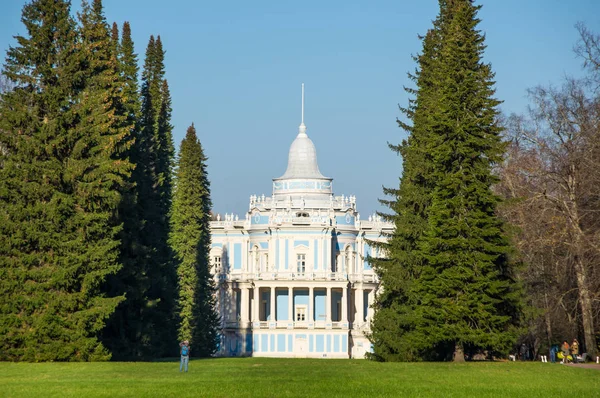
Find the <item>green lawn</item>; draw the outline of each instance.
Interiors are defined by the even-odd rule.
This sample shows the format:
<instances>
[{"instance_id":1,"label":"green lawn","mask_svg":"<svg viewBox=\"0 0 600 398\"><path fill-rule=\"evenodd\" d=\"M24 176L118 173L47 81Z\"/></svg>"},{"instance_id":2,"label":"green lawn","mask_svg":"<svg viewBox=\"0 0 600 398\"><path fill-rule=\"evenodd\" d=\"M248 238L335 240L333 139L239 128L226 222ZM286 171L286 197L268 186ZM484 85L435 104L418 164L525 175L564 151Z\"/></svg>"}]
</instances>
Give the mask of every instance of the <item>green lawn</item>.
<instances>
[{"instance_id":1,"label":"green lawn","mask_svg":"<svg viewBox=\"0 0 600 398\"><path fill-rule=\"evenodd\" d=\"M120 397L169 396L178 397L197 396L220 397L396 397L400 396L425 397L600 397L600 370L576 368L557 364L508 362L455 364L449 363L379 363L363 360L339 360L233 358L225 359L191 360L189 373L179 373L178 362L130 363L0 363L0 397Z\"/></svg>"}]
</instances>

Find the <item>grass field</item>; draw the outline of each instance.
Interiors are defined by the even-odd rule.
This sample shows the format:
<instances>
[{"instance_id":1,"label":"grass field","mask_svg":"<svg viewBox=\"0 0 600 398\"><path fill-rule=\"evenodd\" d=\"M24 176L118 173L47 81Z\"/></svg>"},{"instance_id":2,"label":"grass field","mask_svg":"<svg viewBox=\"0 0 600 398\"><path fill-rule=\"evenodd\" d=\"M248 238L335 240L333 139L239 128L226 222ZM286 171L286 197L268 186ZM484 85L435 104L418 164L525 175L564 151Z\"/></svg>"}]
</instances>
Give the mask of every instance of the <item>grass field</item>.
<instances>
[{"instance_id":1,"label":"grass field","mask_svg":"<svg viewBox=\"0 0 600 398\"><path fill-rule=\"evenodd\" d=\"M235 358L226 359L192 360L188 373L179 373L178 362L128 363L0 363L0 397L193 397L371 397L579 397L600 397L600 370L578 368L556 364L507 362L454 364L450 363L379 363L363 360L338 360Z\"/></svg>"}]
</instances>

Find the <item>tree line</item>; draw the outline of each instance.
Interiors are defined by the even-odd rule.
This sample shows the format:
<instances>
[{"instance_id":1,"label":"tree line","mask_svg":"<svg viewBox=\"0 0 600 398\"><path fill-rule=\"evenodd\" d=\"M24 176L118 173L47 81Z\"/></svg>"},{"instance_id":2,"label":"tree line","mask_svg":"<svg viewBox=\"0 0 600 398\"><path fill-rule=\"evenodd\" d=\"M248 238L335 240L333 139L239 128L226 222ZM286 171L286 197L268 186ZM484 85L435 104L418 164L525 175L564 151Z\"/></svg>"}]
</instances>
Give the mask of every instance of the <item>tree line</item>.
<instances>
[{"instance_id":1,"label":"tree line","mask_svg":"<svg viewBox=\"0 0 600 398\"><path fill-rule=\"evenodd\" d=\"M76 19L71 14L69 0L35 0L23 7L22 19L28 35L16 37L17 44L9 49L4 67L0 103L0 302L0 360L22 361L79 361L121 359L137 360L177 355L177 339L193 340L196 355L209 356L216 351L219 319L214 304L214 285L208 269L210 202L210 190L203 151L193 126L189 128L177 160L172 140L171 99L164 64L165 53L160 36L150 36L139 83L138 61L128 21L121 28L107 23L101 0L84 1Z\"/></svg>"},{"instance_id":2,"label":"tree line","mask_svg":"<svg viewBox=\"0 0 600 398\"><path fill-rule=\"evenodd\" d=\"M402 157L403 171L398 188L383 188L387 198L381 201L390 209L383 217L397 227L385 243L372 243L381 247L386 257L370 259L382 282L375 304L370 338L374 346L372 359L384 361L455 360L502 357L514 352L517 344L525 343L536 353L546 354L551 345L583 336L583 349L593 356L596 352L600 317L600 272L598 250L600 202L600 95L600 38L579 24L580 42L575 48L589 74L583 79L568 78L563 87L539 87L530 90L531 104L528 115L501 116L495 94L492 67L483 61L485 36L477 29L479 5L470 0L439 0L439 12L431 27L422 38L422 52L414 58L418 68L409 76L415 87L405 88L411 97L398 123L409 137L391 148Z\"/></svg>"}]
</instances>

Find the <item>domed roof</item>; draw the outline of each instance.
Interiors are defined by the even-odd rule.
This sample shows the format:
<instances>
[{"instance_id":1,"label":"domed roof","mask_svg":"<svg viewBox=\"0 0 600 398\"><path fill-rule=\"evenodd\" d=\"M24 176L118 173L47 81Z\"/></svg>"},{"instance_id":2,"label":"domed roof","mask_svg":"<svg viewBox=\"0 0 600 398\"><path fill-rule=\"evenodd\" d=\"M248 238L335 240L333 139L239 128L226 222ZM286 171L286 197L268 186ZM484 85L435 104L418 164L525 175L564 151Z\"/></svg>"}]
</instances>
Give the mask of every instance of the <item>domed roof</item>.
<instances>
[{"instance_id":1,"label":"domed roof","mask_svg":"<svg viewBox=\"0 0 600 398\"><path fill-rule=\"evenodd\" d=\"M317 159L316 149L312 141L306 133L306 127L303 122L300 126L298 135L291 145L289 152L287 169L283 176L280 177L276 180L289 179L328 179L327 177L323 176L319 170Z\"/></svg>"}]
</instances>

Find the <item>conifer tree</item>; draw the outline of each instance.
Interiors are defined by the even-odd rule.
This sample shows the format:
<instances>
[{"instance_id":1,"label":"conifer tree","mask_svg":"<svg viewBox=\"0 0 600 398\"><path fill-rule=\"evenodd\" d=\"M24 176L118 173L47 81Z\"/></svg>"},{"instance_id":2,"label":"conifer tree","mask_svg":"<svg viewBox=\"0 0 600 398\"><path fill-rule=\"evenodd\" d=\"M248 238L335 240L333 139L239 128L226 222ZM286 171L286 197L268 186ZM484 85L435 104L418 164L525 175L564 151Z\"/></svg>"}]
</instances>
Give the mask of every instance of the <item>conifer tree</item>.
<instances>
[{"instance_id":1,"label":"conifer tree","mask_svg":"<svg viewBox=\"0 0 600 398\"><path fill-rule=\"evenodd\" d=\"M139 158L137 164L140 169L137 178L139 206L142 212L143 225L142 229L143 245L149 249L146 265L146 274L150 283L147 293L148 307L142 315L144 325L148 327L146 340L149 342L155 356L167 355L176 345L176 327L174 309L176 294L176 275L168 243L169 227L168 217L171 201L171 175L174 153L172 144L170 119L171 115L171 102L164 76L164 53L160 39L155 40L151 35L147 49L142 75L140 131L138 149Z\"/></svg>"},{"instance_id":2,"label":"conifer tree","mask_svg":"<svg viewBox=\"0 0 600 398\"><path fill-rule=\"evenodd\" d=\"M437 46L428 68L422 63L419 78L427 76L426 85L417 84L417 99L412 116L411 138L403 154L405 163L409 162L407 178L403 176L397 200L391 204L397 213L393 219L400 228L387 247L389 260L374 263L381 275L384 293L378 298L376 309L385 308L374 319L375 356L383 360L422 359L447 359L464 360L464 351L486 350L490 353L505 351L514 340L520 305L520 293L509 258L510 249L502 223L495 214L498 199L490 189L496 181L491 168L501 160L504 149L496 119L498 101L493 98L493 76L490 65L482 62L484 38L476 28L478 21L476 15L479 8L469 0L440 1L440 15L435 26ZM423 174L417 190L417 201L409 194L413 170ZM406 240L406 226L417 214L420 221ZM398 301L388 306L385 300L399 290ZM426 204L423 216L419 217L420 203ZM428 35L424 42L424 56L428 47ZM420 161L422 170L413 169ZM397 321L399 326L394 330L392 321ZM422 127L426 133L418 137Z\"/></svg>"},{"instance_id":3,"label":"conifer tree","mask_svg":"<svg viewBox=\"0 0 600 398\"><path fill-rule=\"evenodd\" d=\"M179 340L188 339L194 344L196 356L209 356L216 351L217 331L219 320L216 308L214 279L210 271L209 255L210 249L210 212L211 208L210 187L206 169L206 161L201 144L197 137L193 124L188 128L186 136L181 144L176 173L176 179L171 216L171 232L169 241L177 259L179 331Z\"/></svg>"},{"instance_id":4,"label":"conifer tree","mask_svg":"<svg viewBox=\"0 0 600 398\"><path fill-rule=\"evenodd\" d=\"M370 338L374 345L373 359L388 361L409 360L417 359L419 355L415 350L415 344L406 338L406 333L414 327L410 297L410 290L412 283L419 274L423 261L423 254L419 247L419 243L426 229L428 213L433 185L432 160L427 150L427 144L431 130L431 120L428 116L437 105L436 86L434 77L439 67L438 61L442 27L446 17L446 7L440 2L440 12L434 22L434 26L424 35L422 53L414 58L418 65L416 72L408 75L417 87L404 89L414 97L406 108L399 108L411 124L398 120L399 126L409 134L408 138L399 145L390 145L391 149L403 157L403 172L398 189L384 188L384 193L393 199L380 201L393 211L389 214L382 214L384 219L394 223L395 229L385 242L370 242L388 255L383 258L370 258L371 262L380 279L382 288L374 303L374 315L371 325L371 334Z\"/></svg>"},{"instance_id":5,"label":"conifer tree","mask_svg":"<svg viewBox=\"0 0 600 398\"><path fill-rule=\"evenodd\" d=\"M130 131L130 145L123 154L123 158L128 159L135 167L128 181L131 189L124 193L120 208L120 216L123 222L123 230L121 234L121 260L123 267L118 274L108 280L107 288L115 294L124 294L126 298L120 305L108 321L103 334L103 343L113 354L113 359L122 360L131 360L151 358L151 347L147 338L149 333L144 323L143 313L146 308L149 283L145 268L146 264L149 260L148 249L142 241L143 213L138 205L138 182L145 168L140 163L140 101L137 57L131 35L130 23L126 21L123 25L121 40L117 48L120 73L123 84L123 113ZM113 33L117 30L113 24Z\"/></svg>"},{"instance_id":6,"label":"conifer tree","mask_svg":"<svg viewBox=\"0 0 600 398\"><path fill-rule=\"evenodd\" d=\"M495 213L499 200L490 187L498 181L491 168L502 160L505 149L497 119L499 101L494 98L493 75L490 65L482 62L484 38L476 28L478 23L477 13L480 8L467 0L453 0L449 5L452 17L444 36L441 52L439 107L434 117L436 124L429 148L433 158L435 186L433 191L427 230L423 244L427 254L427 262L414 289L419 300L417 336L425 337L434 350L441 346L448 347L455 360L463 360L464 349L482 349L505 352L516 339L516 324L520 306L520 292L516 283L513 267L509 260L510 248L502 223Z\"/></svg>"},{"instance_id":7,"label":"conifer tree","mask_svg":"<svg viewBox=\"0 0 600 398\"><path fill-rule=\"evenodd\" d=\"M111 30L111 50L113 55L118 58L120 54L120 50L119 35L118 25L114 22L113 22ZM120 71L120 60L119 62L119 73Z\"/></svg>"},{"instance_id":8,"label":"conifer tree","mask_svg":"<svg viewBox=\"0 0 600 398\"><path fill-rule=\"evenodd\" d=\"M125 149L129 131L118 114L121 90L109 44L110 38L99 0L94 1L93 7L84 2L80 35L75 22L70 16L69 2L58 0L36 0L24 7L22 19L30 36L17 38L19 45L9 50L4 73L15 86L15 90L5 94L1 102L0 139L9 154L1 159L0 180L0 235L8 237L0 247L0 281L1 286L0 351L2 360L54 361L61 360L103 360L111 356L97 339L106 321L123 297L106 295L101 288L106 278L119 270L119 233L121 229L117 211L131 165L118 154Z\"/></svg>"}]
</instances>

